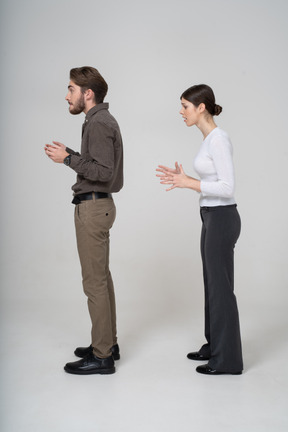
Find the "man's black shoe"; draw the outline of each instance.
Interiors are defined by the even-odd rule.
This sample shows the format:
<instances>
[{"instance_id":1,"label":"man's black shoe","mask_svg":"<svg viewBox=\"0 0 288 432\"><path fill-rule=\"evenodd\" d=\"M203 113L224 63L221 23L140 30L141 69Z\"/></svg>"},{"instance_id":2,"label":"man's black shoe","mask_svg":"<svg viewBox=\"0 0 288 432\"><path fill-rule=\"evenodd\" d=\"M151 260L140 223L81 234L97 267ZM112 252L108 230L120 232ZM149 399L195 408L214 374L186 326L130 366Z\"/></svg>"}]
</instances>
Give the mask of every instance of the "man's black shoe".
<instances>
[{"instance_id":1,"label":"man's black shoe","mask_svg":"<svg viewBox=\"0 0 288 432\"><path fill-rule=\"evenodd\" d=\"M114 361L113 356L103 359L96 357L91 353L82 359L75 362L67 363L64 368L65 371L72 374L86 375L93 374L113 374L115 371Z\"/></svg>"},{"instance_id":2,"label":"man's black shoe","mask_svg":"<svg viewBox=\"0 0 288 432\"><path fill-rule=\"evenodd\" d=\"M114 344L116 345L113 345L111 349L112 355L114 359L115 360L119 360L120 358L120 349L118 344Z\"/></svg>"},{"instance_id":3,"label":"man's black shoe","mask_svg":"<svg viewBox=\"0 0 288 432\"><path fill-rule=\"evenodd\" d=\"M89 347L78 347L74 352L75 355L80 358L83 358L88 355L88 354L93 353L93 348L91 344ZM116 344L112 346L111 350L114 360L119 360L120 358L120 351L119 346L120 345Z\"/></svg>"},{"instance_id":4,"label":"man's black shoe","mask_svg":"<svg viewBox=\"0 0 288 432\"><path fill-rule=\"evenodd\" d=\"M187 358L191 360L195 360L200 361L198 360L202 361L209 360L209 357L201 354L198 352L192 352L187 354Z\"/></svg>"},{"instance_id":5,"label":"man's black shoe","mask_svg":"<svg viewBox=\"0 0 288 432\"><path fill-rule=\"evenodd\" d=\"M226 374L237 375L241 375L242 373L242 371L234 372L223 372L215 370L208 366L208 364L207 364L196 367L196 371L199 373L209 375L221 375Z\"/></svg>"}]
</instances>

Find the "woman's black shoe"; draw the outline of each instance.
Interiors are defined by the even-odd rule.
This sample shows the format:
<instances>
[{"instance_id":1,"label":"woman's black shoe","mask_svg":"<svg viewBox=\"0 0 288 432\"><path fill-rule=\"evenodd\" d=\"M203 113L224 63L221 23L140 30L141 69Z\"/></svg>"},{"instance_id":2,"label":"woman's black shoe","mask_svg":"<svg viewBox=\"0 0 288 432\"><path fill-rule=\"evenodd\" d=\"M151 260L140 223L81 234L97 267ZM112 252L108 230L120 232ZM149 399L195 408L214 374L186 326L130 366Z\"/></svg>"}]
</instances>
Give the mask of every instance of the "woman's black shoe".
<instances>
[{"instance_id":1,"label":"woman's black shoe","mask_svg":"<svg viewBox=\"0 0 288 432\"><path fill-rule=\"evenodd\" d=\"M234 372L223 372L215 370L214 370L206 364L204 365L198 366L196 369L197 372L202 374L211 375L219 375L226 374L237 375L241 375L242 373L242 371Z\"/></svg>"},{"instance_id":2,"label":"woman's black shoe","mask_svg":"<svg viewBox=\"0 0 288 432\"><path fill-rule=\"evenodd\" d=\"M190 352L192 353L188 353L187 356L188 359L193 360L202 361L209 360L209 357L203 355L198 352Z\"/></svg>"}]
</instances>

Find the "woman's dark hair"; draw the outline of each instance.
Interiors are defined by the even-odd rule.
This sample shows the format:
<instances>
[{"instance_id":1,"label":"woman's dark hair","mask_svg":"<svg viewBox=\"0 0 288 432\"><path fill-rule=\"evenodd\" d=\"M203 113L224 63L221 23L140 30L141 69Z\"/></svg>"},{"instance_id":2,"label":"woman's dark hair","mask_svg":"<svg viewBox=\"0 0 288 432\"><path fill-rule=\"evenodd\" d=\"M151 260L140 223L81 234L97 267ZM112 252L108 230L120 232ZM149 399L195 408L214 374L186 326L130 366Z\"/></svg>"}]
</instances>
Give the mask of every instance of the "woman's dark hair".
<instances>
[{"instance_id":1,"label":"woman's dark hair","mask_svg":"<svg viewBox=\"0 0 288 432\"><path fill-rule=\"evenodd\" d=\"M95 97L95 103L102 103L106 95L108 90L108 86L106 82L97 69L89 66L74 68L70 70L70 78L76 85L80 86L83 94L85 90L91 89L94 93Z\"/></svg>"},{"instance_id":2,"label":"woman's dark hair","mask_svg":"<svg viewBox=\"0 0 288 432\"><path fill-rule=\"evenodd\" d=\"M215 96L213 91L210 86L203 84L195 85L189 88L183 92L180 98L181 99L183 98L192 103L196 108L202 103L204 103L207 111L213 116L218 116L222 111L222 107L216 104L215 103Z\"/></svg>"}]
</instances>

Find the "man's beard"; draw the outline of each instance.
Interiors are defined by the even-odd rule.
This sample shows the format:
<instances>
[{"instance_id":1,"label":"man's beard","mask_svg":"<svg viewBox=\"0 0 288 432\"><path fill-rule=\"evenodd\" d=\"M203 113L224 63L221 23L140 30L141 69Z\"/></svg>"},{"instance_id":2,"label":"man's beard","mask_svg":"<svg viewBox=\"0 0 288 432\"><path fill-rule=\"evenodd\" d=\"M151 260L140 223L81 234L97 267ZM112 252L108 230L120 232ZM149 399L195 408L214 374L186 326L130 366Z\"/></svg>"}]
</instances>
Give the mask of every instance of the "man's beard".
<instances>
[{"instance_id":1,"label":"man's beard","mask_svg":"<svg viewBox=\"0 0 288 432\"><path fill-rule=\"evenodd\" d=\"M81 95L77 101L76 100L75 104L69 106L69 110L71 114L76 115L82 113L85 107L84 99L84 95L82 93Z\"/></svg>"}]
</instances>

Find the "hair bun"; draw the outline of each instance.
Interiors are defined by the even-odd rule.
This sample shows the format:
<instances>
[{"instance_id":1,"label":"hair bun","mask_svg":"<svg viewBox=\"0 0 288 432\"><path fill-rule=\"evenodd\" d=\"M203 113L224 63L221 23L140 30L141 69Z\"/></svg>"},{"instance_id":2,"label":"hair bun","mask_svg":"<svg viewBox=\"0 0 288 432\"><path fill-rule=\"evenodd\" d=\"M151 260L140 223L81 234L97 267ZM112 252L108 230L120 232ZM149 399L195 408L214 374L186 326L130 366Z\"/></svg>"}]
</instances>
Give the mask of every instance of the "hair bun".
<instances>
[{"instance_id":1,"label":"hair bun","mask_svg":"<svg viewBox=\"0 0 288 432\"><path fill-rule=\"evenodd\" d=\"M219 105L215 104L214 109L214 115L217 116L222 112L222 107Z\"/></svg>"}]
</instances>

